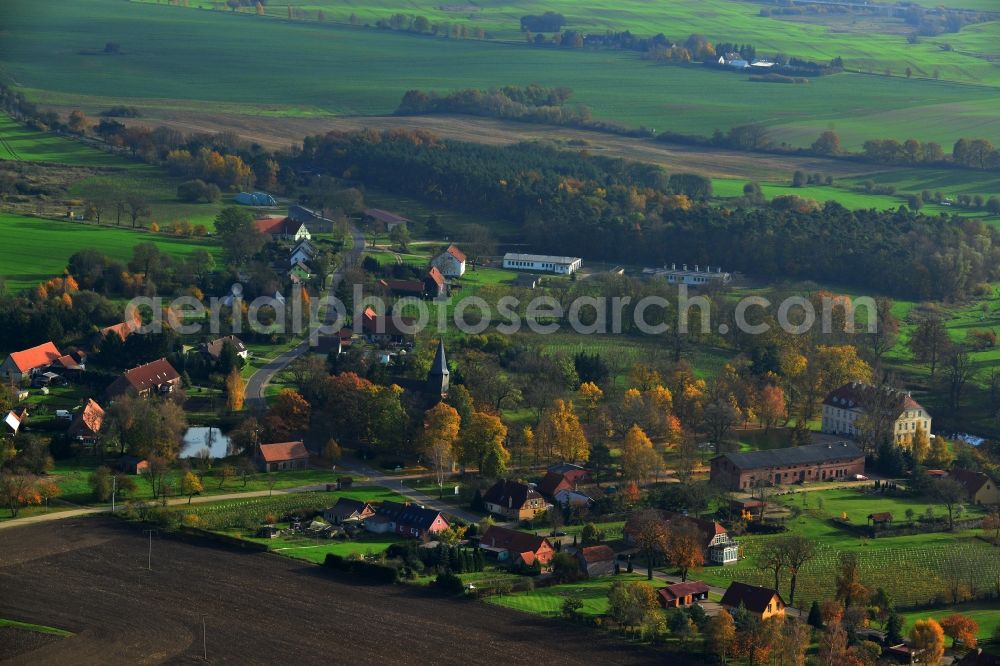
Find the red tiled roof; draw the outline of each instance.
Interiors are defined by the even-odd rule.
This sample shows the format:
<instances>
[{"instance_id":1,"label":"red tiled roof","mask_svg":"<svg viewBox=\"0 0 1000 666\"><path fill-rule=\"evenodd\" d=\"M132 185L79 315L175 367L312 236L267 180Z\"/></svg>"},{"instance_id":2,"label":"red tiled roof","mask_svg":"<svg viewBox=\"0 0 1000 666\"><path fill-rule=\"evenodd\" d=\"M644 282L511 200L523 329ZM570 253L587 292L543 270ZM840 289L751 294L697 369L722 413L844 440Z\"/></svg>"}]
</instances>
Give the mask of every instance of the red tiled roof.
<instances>
[{"instance_id":1,"label":"red tiled roof","mask_svg":"<svg viewBox=\"0 0 1000 666\"><path fill-rule=\"evenodd\" d=\"M24 373L48 365L57 359L62 355L53 343L50 341L25 350L11 353L9 358L21 373Z\"/></svg>"},{"instance_id":2,"label":"red tiled roof","mask_svg":"<svg viewBox=\"0 0 1000 666\"><path fill-rule=\"evenodd\" d=\"M947 475L962 485L970 496L975 495L991 478L983 473L970 470L960 469L953 469Z\"/></svg>"},{"instance_id":3,"label":"red tiled roof","mask_svg":"<svg viewBox=\"0 0 1000 666\"><path fill-rule=\"evenodd\" d=\"M451 244L447 247L446 252L452 256L460 262L466 261L466 256L455 244Z\"/></svg>"},{"instance_id":4,"label":"red tiled roof","mask_svg":"<svg viewBox=\"0 0 1000 666\"><path fill-rule=\"evenodd\" d=\"M671 601L691 595L707 594L709 590L708 586L704 583L699 581L689 581L687 582L677 583L670 585L658 590L658 594L668 601Z\"/></svg>"},{"instance_id":5,"label":"red tiled roof","mask_svg":"<svg viewBox=\"0 0 1000 666\"><path fill-rule=\"evenodd\" d=\"M892 521L892 512L876 512L868 515L868 519L874 522L887 522Z\"/></svg>"},{"instance_id":6,"label":"red tiled roof","mask_svg":"<svg viewBox=\"0 0 1000 666\"><path fill-rule=\"evenodd\" d=\"M550 471L546 473L542 480L538 483L537 487L538 491L547 496L554 496L556 492L563 488L567 488L572 489L573 485L567 478L565 474Z\"/></svg>"},{"instance_id":7,"label":"red tiled roof","mask_svg":"<svg viewBox=\"0 0 1000 666\"><path fill-rule=\"evenodd\" d=\"M271 235L286 234L296 232L302 223L296 223L285 217L275 217L273 216L255 220L254 224L260 233Z\"/></svg>"},{"instance_id":8,"label":"red tiled roof","mask_svg":"<svg viewBox=\"0 0 1000 666\"><path fill-rule=\"evenodd\" d=\"M590 546L579 549L578 553L586 562L590 563L615 560L615 553L608 545L597 545L595 546Z\"/></svg>"},{"instance_id":9,"label":"red tiled roof","mask_svg":"<svg viewBox=\"0 0 1000 666\"><path fill-rule=\"evenodd\" d=\"M111 384L107 390L107 396L114 396L125 393L130 387L140 393L149 389L168 383L174 383L180 379L180 375L164 357L128 370Z\"/></svg>"},{"instance_id":10,"label":"red tiled roof","mask_svg":"<svg viewBox=\"0 0 1000 666\"><path fill-rule=\"evenodd\" d=\"M446 281L443 275L437 267L432 266L428 272L428 277L440 288L444 288Z\"/></svg>"},{"instance_id":11,"label":"red tiled roof","mask_svg":"<svg viewBox=\"0 0 1000 666\"><path fill-rule=\"evenodd\" d=\"M876 404L881 404L883 408L889 411L895 416L905 410L923 409L921 405L908 393L887 387L878 388L862 382L850 382L830 392L824 400L824 404L835 407L852 409L858 407L864 409L865 405ZM879 397L876 391L882 391L884 395Z\"/></svg>"},{"instance_id":12,"label":"red tiled roof","mask_svg":"<svg viewBox=\"0 0 1000 666\"><path fill-rule=\"evenodd\" d=\"M302 441L294 441L290 442L265 444L260 445L260 450L261 456L267 463L293 460L308 459L309 454Z\"/></svg>"},{"instance_id":13,"label":"red tiled roof","mask_svg":"<svg viewBox=\"0 0 1000 666\"><path fill-rule=\"evenodd\" d=\"M97 434L101 429L105 412L97 402L89 398L84 407L76 416L68 430L70 435L77 435L83 432L87 434Z\"/></svg>"},{"instance_id":14,"label":"red tiled roof","mask_svg":"<svg viewBox=\"0 0 1000 666\"><path fill-rule=\"evenodd\" d=\"M523 555L527 553L537 553L543 546L547 545L551 547L546 538L523 532L494 525L489 527L480 539L480 544L487 547L503 549Z\"/></svg>"},{"instance_id":15,"label":"red tiled roof","mask_svg":"<svg viewBox=\"0 0 1000 666\"><path fill-rule=\"evenodd\" d=\"M112 332L115 332L123 342L138 326L135 322L121 322L121 323L105 327L100 329L99 333L102 339Z\"/></svg>"}]
</instances>

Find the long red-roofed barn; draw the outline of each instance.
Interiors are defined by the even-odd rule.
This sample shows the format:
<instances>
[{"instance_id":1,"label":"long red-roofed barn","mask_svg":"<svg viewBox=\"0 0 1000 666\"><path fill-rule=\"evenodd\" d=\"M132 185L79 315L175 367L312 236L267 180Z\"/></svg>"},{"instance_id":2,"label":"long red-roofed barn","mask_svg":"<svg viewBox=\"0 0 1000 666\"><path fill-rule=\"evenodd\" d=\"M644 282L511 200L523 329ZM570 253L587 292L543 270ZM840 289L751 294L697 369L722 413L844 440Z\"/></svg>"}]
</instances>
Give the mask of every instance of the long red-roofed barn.
<instances>
[{"instance_id":1,"label":"long red-roofed barn","mask_svg":"<svg viewBox=\"0 0 1000 666\"><path fill-rule=\"evenodd\" d=\"M18 383L33 376L47 367L63 355L52 342L49 341L31 348L11 353L0 367L0 378L8 382Z\"/></svg>"},{"instance_id":2,"label":"long red-roofed barn","mask_svg":"<svg viewBox=\"0 0 1000 666\"><path fill-rule=\"evenodd\" d=\"M181 376L165 358L161 358L146 364L141 365L126 371L109 386L106 392L107 398L111 400L132 391L141 396L146 397L154 393L165 394L172 392L181 385Z\"/></svg>"},{"instance_id":3,"label":"long red-roofed barn","mask_svg":"<svg viewBox=\"0 0 1000 666\"><path fill-rule=\"evenodd\" d=\"M728 490L750 490L758 481L773 484L788 484L836 479L850 479L865 472L865 454L851 442L840 442L831 444L818 444L742 453L727 453L712 459L710 477L712 483Z\"/></svg>"}]
</instances>

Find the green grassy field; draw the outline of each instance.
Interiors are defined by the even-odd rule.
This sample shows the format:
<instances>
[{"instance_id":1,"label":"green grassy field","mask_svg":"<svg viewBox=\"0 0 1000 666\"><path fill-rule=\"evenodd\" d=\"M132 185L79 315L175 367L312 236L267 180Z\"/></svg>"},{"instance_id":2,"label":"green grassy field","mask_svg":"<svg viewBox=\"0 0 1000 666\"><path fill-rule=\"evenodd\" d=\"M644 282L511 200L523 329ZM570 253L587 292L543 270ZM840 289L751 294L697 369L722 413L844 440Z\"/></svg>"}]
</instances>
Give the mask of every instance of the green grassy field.
<instances>
[{"instance_id":1,"label":"green grassy field","mask_svg":"<svg viewBox=\"0 0 1000 666\"><path fill-rule=\"evenodd\" d=\"M138 166L136 163L87 146L79 142L64 138L54 134L31 129L0 113L0 160L7 160L57 163L80 166L128 168Z\"/></svg>"},{"instance_id":2,"label":"green grassy field","mask_svg":"<svg viewBox=\"0 0 1000 666\"><path fill-rule=\"evenodd\" d=\"M47 626L35 624L0 618L0 628L6 627L14 629L18 629L40 633L49 634L61 637L73 636L73 633L65 630Z\"/></svg>"},{"instance_id":3,"label":"green grassy field","mask_svg":"<svg viewBox=\"0 0 1000 666\"><path fill-rule=\"evenodd\" d=\"M563 600L573 592L579 592L584 605L579 612L584 615L595 616L606 614L608 609L607 593L614 581L640 581L647 582L657 588L664 587L665 583L659 580L647 581L645 577L638 574L620 574L622 575L581 581L570 584L548 587L530 591L489 597L486 602L530 613L552 617L560 616Z\"/></svg>"},{"instance_id":4,"label":"green grassy field","mask_svg":"<svg viewBox=\"0 0 1000 666\"><path fill-rule=\"evenodd\" d=\"M824 77L805 85L758 84L732 73L648 63L629 53L530 48L519 44L449 40L306 22L295 22L155 5L96 0L85 7L63 0L41 3L15 0L7 5L8 30L31 39L6 40L0 48L0 62L30 97L44 103L81 106L92 113L117 102L170 111L257 114L376 114L392 112L407 89L446 89L532 83L569 86L577 93L575 99L592 107L596 117L663 130L705 133L753 121L771 126L778 140L808 143L824 129L835 128L849 148L873 136L914 136L947 144L970 132L1000 141L1000 120L992 110L995 90L985 85L855 74ZM745 42L799 28L769 19L755 20L755 5L713 0L706 9L693 3L670 3L664 7L680 6L688 18L663 16L664 28L683 36L696 30L710 35L713 21L735 40ZM854 57L883 52L889 61L910 58L903 37L852 37L853 52L816 26L808 26L804 36L775 43L775 47L798 54L797 41L820 44L825 53L800 54ZM987 61L941 50L929 40L911 50L919 70L933 67L940 57L956 62L939 66L981 84L1000 79ZM637 3L613 10L598 7L591 13L634 14L635 27L649 33L660 19L649 15L651 5ZM121 43L123 56L80 55L80 51L102 48L107 40ZM245 67L246 44L267 56ZM206 75L206 61L225 76ZM329 76L331 63L337 63L338 76ZM580 8L568 13L577 17L588 10ZM559 3L545 9L567 9ZM380 14L391 8L373 8Z\"/></svg>"},{"instance_id":5,"label":"green grassy field","mask_svg":"<svg viewBox=\"0 0 1000 666\"><path fill-rule=\"evenodd\" d=\"M116 259L127 260L132 256L133 247L139 243L154 242L163 253L179 258L202 248L216 255L219 251L218 246L206 240L185 239L122 228L98 227L94 225L6 214L0 214L0 236L12 247L17 247L19 251L6 253L0 261L0 275L5 276L7 291L14 292L28 288L62 273L70 256L82 248L95 248Z\"/></svg>"},{"instance_id":6,"label":"green grassy field","mask_svg":"<svg viewBox=\"0 0 1000 666\"><path fill-rule=\"evenodd\" d=\"M978 638L980 642L989 641L996 643L1000 629L1000 604L994 603L973 603L941 609L905 612L901 614L904 620L904 635L909 632L916 620L930 618L938 620L956 613L970 617L979 624ZM950 644L950 639L946 639L946 643Z\"/></svg>"},{"instance_id":7,"label":"green grassy field","mask_svg":"<svg viewBox=\"0 0 1000 666\"><path fill-rule=\"evenodd\" d=\"M375 554L383 552L391 545L402 540L398 535L363 533L356 538L349 540L312 539L305 536L283 536L272 539L244 538L248 540L269 545L271 551L284 556L320 564L324 562L328 553L346 557L353 554Z\"/></svg>"}]
</instances>

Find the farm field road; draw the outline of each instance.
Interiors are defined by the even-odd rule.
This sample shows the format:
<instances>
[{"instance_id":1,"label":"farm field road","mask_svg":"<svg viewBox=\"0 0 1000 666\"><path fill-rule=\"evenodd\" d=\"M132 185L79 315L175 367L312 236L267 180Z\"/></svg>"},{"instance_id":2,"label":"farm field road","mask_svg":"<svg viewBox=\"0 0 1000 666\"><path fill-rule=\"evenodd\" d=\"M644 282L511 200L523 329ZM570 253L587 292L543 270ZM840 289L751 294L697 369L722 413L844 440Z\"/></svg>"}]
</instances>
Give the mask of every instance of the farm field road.
<instances>
[{"instance_id":1,"label":"farm field road","mask_svg":"<svg viewBox=\"0 0 1000 666\"><path fill-rule=\"evenodd\" d=\"M267 554L239 552L153 537L152 571L146 570L148 539L138 526L93 517L48 525L28 526L6 535L0 554L0 616L71 630L75 635L12 658L11 664L155 664L202 660L202 621L205 617L208 659L215 663L467 664L472 663L554 664L589 663L624 664L662 664L665 655L558 621L548 620L471 601L453 601L432 597L427 591L400 586L356 585L317 566ZM672 654L671 663L684 663Z\"/></svg>"},{"instance_id":2,"label":"farm field road","mask_svg":"<svg viewBox=\"0 0 1000 666\"><path fill-rule=\"evenodd\" d=\"M252 375L247 382L246 389L246 400L248 408L255 410L263 410L266 406L265 392L268 384L273 377L300 356L306 353L312 347L307 339L292 349L284 352L269 362ZM349 230L352 237L352 247L347 253L340 266L334 274L329 289L329 296L333 296L340 281L343 277L345 268L358 262L365 247L365 241L363 233L352 223Z\"/></svg>"}]
</instances>

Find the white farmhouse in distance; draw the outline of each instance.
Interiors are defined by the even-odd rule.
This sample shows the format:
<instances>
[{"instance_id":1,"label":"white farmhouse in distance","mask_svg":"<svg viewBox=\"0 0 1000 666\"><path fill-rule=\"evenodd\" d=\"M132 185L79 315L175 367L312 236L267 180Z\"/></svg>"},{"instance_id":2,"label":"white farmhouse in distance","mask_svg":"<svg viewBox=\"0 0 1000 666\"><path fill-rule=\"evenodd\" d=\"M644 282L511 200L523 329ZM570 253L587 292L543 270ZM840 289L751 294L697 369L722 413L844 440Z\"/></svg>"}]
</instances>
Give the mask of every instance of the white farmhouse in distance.
<instances>
[{"instance_id":1,"label":"white farmhouse in distance","mask_svg":"<svg viewBox=\"0 0 1000 666\"><path fill-rule=\"evenodd\" d=\"M514 253L505 253L503 260L503 267L508 269L521 270L541 271L566 275L572 274L582 267L582 258L559 256L541 255Z\"/></svg>"},{"instance_id":2,"label":"white farmhouse in distance","mask_svg":"<svg viewBox=\"0 0 1000 666\"><path fill-rule=\"evenodd\" d=\"M445 251L435 257L431 263L446 277L460 277L465 273L466 267L466 256L455 244L450 244Z\"/></svg>"}]
</instances>

